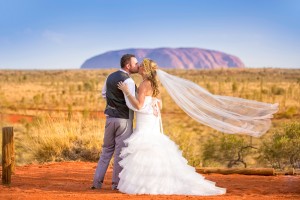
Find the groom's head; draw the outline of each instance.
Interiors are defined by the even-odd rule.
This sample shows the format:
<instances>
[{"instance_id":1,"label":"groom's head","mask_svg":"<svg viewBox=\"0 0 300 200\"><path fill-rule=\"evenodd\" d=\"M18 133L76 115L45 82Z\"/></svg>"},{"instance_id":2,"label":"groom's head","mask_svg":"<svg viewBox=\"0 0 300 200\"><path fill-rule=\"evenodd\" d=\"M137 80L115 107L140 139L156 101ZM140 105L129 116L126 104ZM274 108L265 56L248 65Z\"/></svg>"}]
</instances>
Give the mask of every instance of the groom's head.
<instances>
[{"instance_id":1,"label":"groom's head","mask_svg":"<svg viewBox=\"0 0 300 200\"><path fill-rule=\"evenodd\" d=\"M130 54L126 54L124 55L123 55L120 62L121 68L131 74L134 73L138 73L139 69L138 64L138 62L135 56L136 55Z\"/></svg>"}]
</instances>

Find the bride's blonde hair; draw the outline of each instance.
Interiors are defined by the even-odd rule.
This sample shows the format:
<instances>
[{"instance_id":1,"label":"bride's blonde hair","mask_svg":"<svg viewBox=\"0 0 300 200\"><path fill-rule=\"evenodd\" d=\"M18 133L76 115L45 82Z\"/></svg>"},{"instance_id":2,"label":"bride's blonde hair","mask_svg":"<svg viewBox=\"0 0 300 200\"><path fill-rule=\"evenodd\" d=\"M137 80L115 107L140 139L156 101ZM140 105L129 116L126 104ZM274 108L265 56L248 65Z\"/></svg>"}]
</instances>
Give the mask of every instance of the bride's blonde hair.
<instances>
[{"instance_id":1,"label":"bride's blonde hair","mask_svg":"<svg viewBox=\"0 0 300 200\"><path fill-rule=\"evenodd\" d=\"M151 87L152 85L153 92L152 96L155 97L157 97L160 92L159 89L159 81L158 81L156 69L158 69L158 67L156 63L152 60L147 58L144 58L142 62L142 66L144 67L144 71L147 81L148 79L151 83Z\"/></svg>"}]
</instances>

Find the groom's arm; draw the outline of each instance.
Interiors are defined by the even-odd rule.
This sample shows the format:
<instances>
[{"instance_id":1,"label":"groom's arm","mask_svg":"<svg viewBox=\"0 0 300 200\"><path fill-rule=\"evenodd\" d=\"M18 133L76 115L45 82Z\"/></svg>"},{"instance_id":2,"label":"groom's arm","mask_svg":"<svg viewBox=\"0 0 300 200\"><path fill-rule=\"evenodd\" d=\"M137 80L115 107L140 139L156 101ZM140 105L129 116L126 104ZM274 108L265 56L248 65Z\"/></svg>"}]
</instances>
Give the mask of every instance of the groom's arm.
<instances>
[{"instance_id":1,"label":"groom's arm","mask_svg":"<svg viewBox=\"0 0 300 200\"><path fill-rule=\"evenodd\" d=\"M102 96L105 100L106 98L106 91L107 91L106 87L106 83L107 79L106 79L103 86L102 91Z\"/></svg>"},{"instance_id":2,"label":"groom's arm","mask_svg":"<svg viewBox=\"0 0 300 200\"><path fill-rule=\"evenodd\" d=\"M125 80L124 83L127 84L130 94L135 97L135 92L136 94L135 88L135 84L133 80L134 79L129 78ZM127 96L126 95L125 93L124 95L127 107L132 110L134 111L138 111L131 103Z\"/></svg>"},{"instance_id":3,"label":"groom's arm","mask_svg":"<svg viewBox=\"0 0 300 200\"><path fill-rule=\"evenodd\" d=\"M143 107L139 110L138 110L132 105L130 101L126 95L125 93L124 95L126 103L126 104L128 107L130 109L136 112L148 113L153 114L153 110L152 106L148 104L147 107ZM127 84L130 93L134 98L136 95L136 89L135 89L136 87L134 82L133 79L129 78L125 80L124 83Z\"/></svg>"}]
</instances>

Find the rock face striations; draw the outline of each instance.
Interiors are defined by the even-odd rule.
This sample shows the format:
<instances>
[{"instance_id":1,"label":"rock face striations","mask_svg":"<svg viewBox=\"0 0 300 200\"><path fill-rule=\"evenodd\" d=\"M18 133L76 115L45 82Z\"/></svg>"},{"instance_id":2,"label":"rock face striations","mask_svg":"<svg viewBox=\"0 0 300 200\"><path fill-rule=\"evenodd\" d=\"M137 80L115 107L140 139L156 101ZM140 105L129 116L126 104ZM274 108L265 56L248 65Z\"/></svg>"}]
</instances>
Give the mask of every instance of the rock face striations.
<instances>
[{"instance_id":1,"label":"rock face striations","mask_svg":"<svg viewBox=\"0 0 300 200\"><path fill-rule=\"evenodd\" d=\"M82 64L81 68L89 69L94 68L120 68L120 60L121 56L127 53L134 54L140 62L144 57L152 59L157 62L158 66L164 68L196 69L206 69L229 68L243 68L245 67L242 61L238 57L221 52L217 51L195 48L159 48L155 49L127 49L107 52L100 55L98 55L87 60Z\"/></svg>"}]
</instances>

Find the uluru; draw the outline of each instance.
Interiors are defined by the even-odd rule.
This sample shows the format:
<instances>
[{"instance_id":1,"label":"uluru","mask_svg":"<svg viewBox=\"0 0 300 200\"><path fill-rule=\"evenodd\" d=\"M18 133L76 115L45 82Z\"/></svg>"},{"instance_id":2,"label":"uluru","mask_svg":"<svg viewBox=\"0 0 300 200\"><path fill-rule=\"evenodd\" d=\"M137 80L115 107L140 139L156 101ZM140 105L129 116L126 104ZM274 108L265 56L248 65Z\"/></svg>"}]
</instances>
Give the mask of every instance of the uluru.
<instances>
[{"instance_id":1,"label":"uluru","mask_svg":"<svg viewBox=\"0 0 300 200\"><path fill-rule=\"evenodd\" d=\"M145 57L156 61L159 67L166 68L191 69L207 69L230 68L244 68L245 66L243 62L236 56L225 53L219 51L196 48L166 48L144 49L140 49L133 48L129 49L125 49L121 50L111 51L92 57L88 59L83 63L81 67L82 69L111 68L119 68L120 64L120 60L121 56L128 53L136 56L139 62Z\"/></svg>"}]
</instances>

